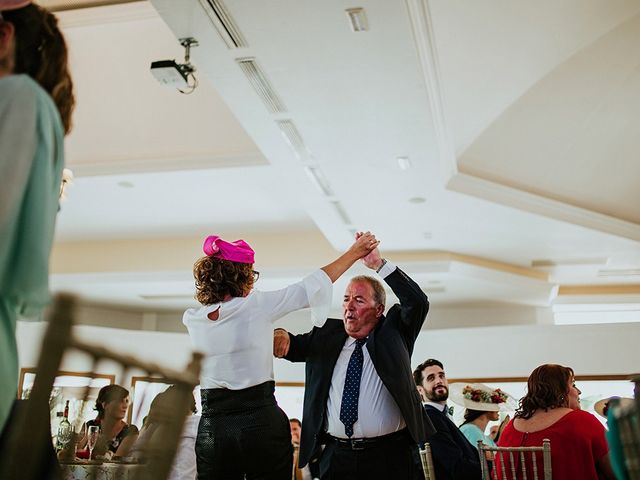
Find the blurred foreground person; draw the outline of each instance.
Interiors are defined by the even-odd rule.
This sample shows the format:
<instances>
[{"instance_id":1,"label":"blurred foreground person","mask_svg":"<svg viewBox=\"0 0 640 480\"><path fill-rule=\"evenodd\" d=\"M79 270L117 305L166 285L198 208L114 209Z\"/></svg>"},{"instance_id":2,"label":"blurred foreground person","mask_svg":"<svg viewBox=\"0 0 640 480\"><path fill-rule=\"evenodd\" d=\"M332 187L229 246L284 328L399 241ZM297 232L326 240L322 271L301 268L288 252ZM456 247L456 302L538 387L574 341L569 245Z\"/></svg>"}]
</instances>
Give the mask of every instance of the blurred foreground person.
<instances>
[{"instance_id":1,"label":"blurred foreground person","mask_svg":"<svg viewBox=\"0 0 640 480\"><path fill-rule=\"evenodd\" d=\"M0 178L2 182L0 189L0 385L0 431L4 428L12 403L16 397L18 376L18 361L15 334L17 317L36 318L50 300L48 286L48 268L64 162L63 137L70 129L74 99L67 64L67 48L54 16L45 10L24 0L0 0Z\"/></svg>"}]
</instances>

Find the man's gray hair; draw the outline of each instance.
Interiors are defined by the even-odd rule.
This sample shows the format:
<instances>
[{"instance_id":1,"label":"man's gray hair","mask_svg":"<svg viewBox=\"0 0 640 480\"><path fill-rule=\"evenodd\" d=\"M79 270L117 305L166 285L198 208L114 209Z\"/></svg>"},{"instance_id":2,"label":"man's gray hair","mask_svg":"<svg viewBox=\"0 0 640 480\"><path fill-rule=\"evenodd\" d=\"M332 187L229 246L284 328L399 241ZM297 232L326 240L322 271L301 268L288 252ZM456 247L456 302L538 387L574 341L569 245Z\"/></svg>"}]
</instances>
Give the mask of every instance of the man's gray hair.
<instances>
[{"instance_id":1,"label":"man's gray hair","mask_svg":"<svg viewBox=\"0 0 640 480\"><path fill-rule=\"evenodd\" d=\"M370 276L362 275L353 277L350 281L350 283L357 282L364 282L369 283L373 290L374 294L373 298L375 302L379 305L386 306L386 293L383 286L381 282L374 278Z\"/></svg>"}]
</instances>

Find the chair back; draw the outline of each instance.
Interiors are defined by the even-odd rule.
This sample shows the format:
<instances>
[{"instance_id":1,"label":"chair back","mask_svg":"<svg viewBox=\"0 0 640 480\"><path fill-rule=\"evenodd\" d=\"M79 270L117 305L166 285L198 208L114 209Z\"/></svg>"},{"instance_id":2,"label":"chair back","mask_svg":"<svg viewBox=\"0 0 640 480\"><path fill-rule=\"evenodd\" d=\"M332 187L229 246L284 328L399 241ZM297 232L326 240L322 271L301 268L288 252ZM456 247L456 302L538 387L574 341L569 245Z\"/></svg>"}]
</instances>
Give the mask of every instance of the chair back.
<instances>
[{"instance_id":1,"label":"chair back","mask_svg":"<svg viewBox=\"0 0 640 480\"><path fill-rule=\"evenodd\" d=\"M436 479L430 444L429 443L425 443L424 447L420 449L420 456L425 480L434 480Z\"/></svg>"},{"instance_id":2,"label":"chair back","mask_svg":"<svg viewBox=\"0 0 640 480\"><path fill-rule=\"evenodd\" d=\"M166 383L176 384L176 393L167 409L173 412L163 424L164 434L161 443L148 445L148 467L139 469L132 480L165 480L169 475L192 397L192 391L199 382L201 354L195 352L186 371L176 371L115 352L100 346L87 343L74 337L72 330L77 301L72 295L60 294L55 297L53 306L48 317L48 325L44 336L33 387L25 408L12 421L12 432L0 454L0 479L5 480L39 480L43 477L39 471L50 454L51 446L33 441L35 432L50 431L49 401L55 378L65 352L72 350L84 352L93 359L93 372L102 360L114 361L122 367L122 376L131 369L142 370L148 374L164 378ZM83 405L87 405L90 386L86 385ZM174 412L185 412L184 416Z\"/></svg>"},{"instance_id":3,"label":"chair back","mask_svg":"<svg viewBox=\"0 0 640 480\"><path fill-rule=\"evenodd\" d=\"M480 456L482 475L482 480L552 480L551 453L550 440L544 438L542 446L530 447L493 447L486 445L480 440L478 446ZM538 469L538 457L541 453L543 461L542 472ZM493 468L490 467L488 458L493 458Z\"/></svg>"},{"instance_id":4,"label":"chair back","mask_svg":"<svg viewBox=\"0 0 640 480\"><path fill-rule=\"evenodd\" d=\"M632 379L636 384L635 391L635 403L628 405L624 405L614 402L611 407L611 412L617 423L619 442L612 445L612 455L618 457L620 452L624 461L623 465L619 465L619 468L626 470L626 477L630 480L640 480L640 375ZM617 451L620 448L621 452Z\"/></svg>"}]
</instances>

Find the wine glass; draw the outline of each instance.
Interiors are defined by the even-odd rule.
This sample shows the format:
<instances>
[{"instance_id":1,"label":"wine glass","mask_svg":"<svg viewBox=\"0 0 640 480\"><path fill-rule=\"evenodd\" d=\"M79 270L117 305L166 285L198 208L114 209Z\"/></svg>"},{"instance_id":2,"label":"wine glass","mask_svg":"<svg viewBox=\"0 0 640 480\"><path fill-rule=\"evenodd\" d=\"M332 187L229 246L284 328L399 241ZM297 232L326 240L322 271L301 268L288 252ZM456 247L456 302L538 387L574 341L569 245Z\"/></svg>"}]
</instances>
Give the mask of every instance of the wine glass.
<instances>
[{"instance_id":1,"label":"wine glass","mask_svg":"<svg viewBox=\"0 0 640 480\"><path fill-rule=\"evenodd\" d=\"M92 456L93 449L95 448L100 432L100 426L89 426L87 433L87 446L89 450L89 460L91 460Z\"/></svg>"},{"instance_id":2,"label":"wine glass","mask_svg":"<svg viewBox=\"0 0 640 480\"><path fill-rule=\"evenodd\" d=\"M73 427L70 423L66 422L61 424L58 430L58 441L60 444L62 449L66 448L67 444L72 440L74 433Z\"/></svg>"}]
</instances>

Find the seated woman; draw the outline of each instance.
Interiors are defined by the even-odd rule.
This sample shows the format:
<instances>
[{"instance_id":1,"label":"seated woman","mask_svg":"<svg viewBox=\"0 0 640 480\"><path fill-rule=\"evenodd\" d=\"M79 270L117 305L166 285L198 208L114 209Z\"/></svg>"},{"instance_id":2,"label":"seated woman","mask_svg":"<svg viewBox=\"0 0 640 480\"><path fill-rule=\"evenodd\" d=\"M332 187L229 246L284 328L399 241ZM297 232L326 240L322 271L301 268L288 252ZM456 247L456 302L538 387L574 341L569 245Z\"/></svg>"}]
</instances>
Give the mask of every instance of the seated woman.
<instances>
[{"instance_id":1,"label":"seated woman","mask_svg":"<svg viewBox=\"0 0 640 480\"><path fill-rule=\"evenodd\" d=\"M500 410L506 410L508 405L509 395L499 389L493 389L483 384L474 384L454 383L450 385L451 397L452 401L462 406L466 407L464 415L464 422L459 426L460 430L467 439L473 446L477 447L479 439L486 445L491 446L495 446L494 440L489 436L485 434L486 427L490 421L498 421ZM513 407L515 407L515 401L512 401Z\"/></svg>"},{"instance_id":2,"label":"seated woman","mask_svg":"<svg viewBox=\"0 0 640 480\"><path fill-rule=\"evenodd\" d=\"M551 444L552 473L554 478L591 480L606 479L615 479L610 463L604 427L593 415L580 409L580 391L574 384L574 373L571 368L553 364L545 364L536 368L529 377L527 394L522 398L514 419L506 426L498 442L499 446L506 447L529 446L541 446L544 439L549 439ZM538 472L542 471L543 463L541 454L536 457ZM497 464L498 478L501 478L502 465ZM532 466L527 464L528 475L531 479ZM517 467L518 472L522 471Z\"/></svg>"},{"instance_id":3,"label":"seated woman","mask_svg":"<svg viewBox=\"0 0 640 480\"><path fill-rule=\"evenodd\" d=\"M96 419L87 422L85 427L99 426L101 434L93 452L93 456L102 455L108 458L115 456L126 456L138 435L138 428L134 425L128 425L124 420L130 403L128 390L116 384L101 387L94 409L98 412ZM77 456L81 458L89 458L89 452L87 446L87 436L85 435L78 444Z\"/></svg>"}]
</instances>

